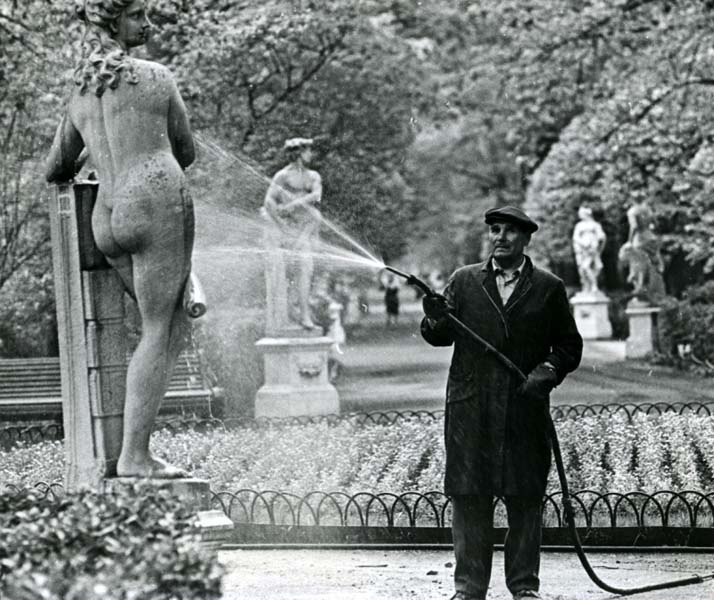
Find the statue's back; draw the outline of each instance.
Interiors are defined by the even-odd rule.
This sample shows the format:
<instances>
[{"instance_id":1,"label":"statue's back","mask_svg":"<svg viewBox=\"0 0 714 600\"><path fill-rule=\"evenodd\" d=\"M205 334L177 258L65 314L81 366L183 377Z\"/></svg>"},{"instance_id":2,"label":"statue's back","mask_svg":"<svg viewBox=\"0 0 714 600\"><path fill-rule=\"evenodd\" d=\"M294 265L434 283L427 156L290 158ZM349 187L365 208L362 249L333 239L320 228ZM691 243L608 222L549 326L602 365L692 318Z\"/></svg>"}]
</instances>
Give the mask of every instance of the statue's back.
<instances>
[{"instance_id":1,"label":"statue's back","mask_svg":"<svg viewBox=\"0 0 714 600\"><path fill-rule=\"evenodd\" d=\"M82 94L77 89L72 97L69 108L70 118L82 137L102 182L101 195L106 198L121 192L122 188L136 181L154 178L183 179L182 169L173 153L171 139L171 124L172 102L175 102L176 88L170 73L166 68L156 63L128 58L132 62L138 81L135 85L122 80L116 89L108 89L99 97L89 90Z\"/></svg>"}]
</instances>

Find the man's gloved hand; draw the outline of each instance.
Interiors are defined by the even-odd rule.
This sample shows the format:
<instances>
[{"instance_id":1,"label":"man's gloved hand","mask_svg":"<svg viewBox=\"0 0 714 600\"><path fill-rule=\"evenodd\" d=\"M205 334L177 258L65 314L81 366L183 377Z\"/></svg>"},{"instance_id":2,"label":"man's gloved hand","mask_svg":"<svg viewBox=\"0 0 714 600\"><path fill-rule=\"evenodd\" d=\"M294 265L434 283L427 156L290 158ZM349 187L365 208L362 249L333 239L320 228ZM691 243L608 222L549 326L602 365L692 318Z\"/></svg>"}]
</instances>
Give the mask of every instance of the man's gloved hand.
<instances>
[{"instance_id":1,"label":"man's gloved hand","mask_svg":"<svg viewBox=\"0 0 714 600\"><path fill-rule=\"evenodd\" d=\"M437 321L443 318L448 314L449 310L446 298L440 294L436 294L432 295L425 295L422 301L424 313L429 320Z\"/></svg>"},{"instance_id":2,"label":"man's gloved hand","mask_svg":"<svg viewBox=\"0 0 714 600\"><path fill-rule=\"evenodd\" d=\"M557 374L554 369L544 364L540 364L533 369L528 375L527 380L520 386L519 391L526 398L537 400L545 400L557 384Z\"/></svg>"}]
</instances>

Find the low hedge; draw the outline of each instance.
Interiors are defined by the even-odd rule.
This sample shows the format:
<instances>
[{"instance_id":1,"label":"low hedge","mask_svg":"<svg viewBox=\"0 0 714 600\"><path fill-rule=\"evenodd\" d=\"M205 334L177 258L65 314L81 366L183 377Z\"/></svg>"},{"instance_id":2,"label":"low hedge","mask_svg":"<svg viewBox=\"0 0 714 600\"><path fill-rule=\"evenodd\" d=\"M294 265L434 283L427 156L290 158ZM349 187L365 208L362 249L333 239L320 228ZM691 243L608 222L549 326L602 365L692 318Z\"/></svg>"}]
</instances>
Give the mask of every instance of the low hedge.
<instances>
[{"instance_id":1,"label":"low hedge","mask_svg":"<svg viewBox=\"0 0 714 600\"><path fill-rule=\"evenodd\" d=\"M209 481L214 492L247 488L259 491L272 490L303 495L313 490L340 491L352 494L363 491L401 493L409 491L427 492L441 489L444 470L443 418L415 417L402 419L392 424L363 424L347 419L336 422L272 426L268 428L172 432L165 430L154 433L151 445L157 454ZM704 415L665 413L661 415L636 414L630 419L622 413L562 420L556 424L572 490L587 489L603 492L709 490L714 489L714 417ZM0 452L0 480L30 485L42 480L49 482L61 480L62 446L61 442L45 442L36 445L20 444L10 452ZM554 469L551 474L550 490L559 489Z\"/></svg>"},{"instance_id":2,"label":"low hedge","mask_svg":"<svg viewBox=\"0 0 714 600\"><path fill-rule=\"evenodd\" d=\"M0 493L0 597L12 600L139 600L208 599L221 597L222 569L213 556L200 547L198 533L191 512L164 492L128 490L112 494L85 492L58 497L35 490L22 489Z\"/></svg>"}]
</instances>

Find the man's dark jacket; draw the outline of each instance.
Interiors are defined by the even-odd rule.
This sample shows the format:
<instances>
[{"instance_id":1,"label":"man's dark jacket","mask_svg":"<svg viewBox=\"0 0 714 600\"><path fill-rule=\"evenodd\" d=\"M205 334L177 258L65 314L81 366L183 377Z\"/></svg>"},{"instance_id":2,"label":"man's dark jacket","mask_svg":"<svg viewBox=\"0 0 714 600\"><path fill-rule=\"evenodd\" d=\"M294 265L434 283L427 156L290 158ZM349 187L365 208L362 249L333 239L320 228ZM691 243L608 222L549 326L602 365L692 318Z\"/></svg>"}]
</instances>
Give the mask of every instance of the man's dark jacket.
<instances>
[{"instance_id":1,"label":"man's dark jacket","mask_svg":"<svg viewBox=\"0 0 714 600\"><path fill-rule=\"evenodd\" d=\"M450 495L482 494L487 495L544 495L550 465L551 449L546 427L549 398L536 399L518 394L519 381L501 362L459 331L447 320L441 319L432 327L425 318L421 326L422 337L434 346L455 345L448 378L445 432L446 452L445 492ZM582 352L582 340L572 316L563 282L551 273L535 268L527 256L522 273L505 307L501 301L491 260L458 269L451 277L444 293L455 316L509 358L526 374L546 360L555 367L558 383L579 365Z\"/></svg>"}]
</instances>

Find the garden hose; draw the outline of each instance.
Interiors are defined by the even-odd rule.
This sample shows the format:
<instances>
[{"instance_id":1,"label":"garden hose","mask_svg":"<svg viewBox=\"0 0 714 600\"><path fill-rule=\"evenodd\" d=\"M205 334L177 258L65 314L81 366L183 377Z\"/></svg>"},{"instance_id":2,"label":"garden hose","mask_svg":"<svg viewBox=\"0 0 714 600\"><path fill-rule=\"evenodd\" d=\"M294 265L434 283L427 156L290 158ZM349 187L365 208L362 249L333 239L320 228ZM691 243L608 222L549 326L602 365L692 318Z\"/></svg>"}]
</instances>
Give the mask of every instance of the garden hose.
<instances>
[{"instance_id":1,"label":"garden hose","mask_svg":"<svg viewBox=\"0 0 714 600\"><path fill-rule=\"evenodd\" d=\"M557 433L551 416L548 411L546 425L548 435L551 441L553 454L563 498L563 511L566 524L571 534L574 547L582 566L592 581L600 588L610 593L620 595L632 595L652 591L704 583L708 580L714 580L714 573L706 575L694 575L690 577L656 584L630 588L619 588L608 584L599 578L590 564L582 545L575 523L574 513ZM450 312L445 317L470 338L493 355L517 377L520 383L526 382L527 377L517 365L487 341L475 332ZM387 265L386 269L405 279L407 283L417 287L427 296L435 296L439 295L424 282L413 275L407 274Z\"/></svg>"}]
</instances>

